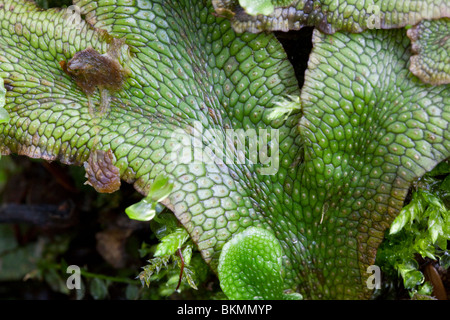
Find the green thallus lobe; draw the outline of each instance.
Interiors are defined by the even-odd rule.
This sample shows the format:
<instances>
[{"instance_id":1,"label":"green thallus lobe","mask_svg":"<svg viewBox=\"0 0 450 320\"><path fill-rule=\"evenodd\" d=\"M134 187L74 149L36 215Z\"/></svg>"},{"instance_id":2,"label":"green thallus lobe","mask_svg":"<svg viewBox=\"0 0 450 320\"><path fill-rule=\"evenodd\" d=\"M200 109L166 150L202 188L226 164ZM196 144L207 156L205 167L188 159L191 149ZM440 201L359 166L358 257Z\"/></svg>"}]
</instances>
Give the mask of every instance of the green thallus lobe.
<instances>
[{"instance_id":1,"label":"green thallus lobe","mask_svg":"<svg viewBox=\"0 0 450 320\"><path fill-rule=\"evenodd\" d=\"M448 9L448 3L444 0L424 0L401 1L379 0L350 1L340 0L304 0L268 1L258 2L259 5L251 5L241 0L211 0L218 13L230 18L233 28L239 32L260 32L266 30L279 30L284 31L297 30L305 26L315 26L321 31L327 33L333 33L340 30L351 32L359 32L369 29L385 29L403 27L407 25L413 25L424 19L430 20L445 17L450 17L450 13ZM252 13L260 6L267 8L264 12Z\"/></svg>"},{"instance_id":2,"label":"green thallus lobe","mask_svg":"<svg viewBox=\"0 0 450 320\"><path fill-rule=\"evenodd\" d=\"M450 83L450 38L448 30L450 29L450 19L446 18L434 21L424 20L407 31L407 35L412 40L411 49L414 54L411 58L410 68L411 72L425 82L435 85L447 84Z\"/></svg>"},{"instance_id":3,"label":"green thallus lobe","mask_svg":"<svg viewBox=\"0 0 450 320\"><path fill-rule=\"evenodd\" d=\"M113 154L114 164L121 179L133 184L144 195L148 195L156 177L162 173L173 182L173 191L161 202L171 209L190 235L213 270L217 270L222 248L233 237L253 226L273 235L267 237L247 231L249 236L267 240L267 247L281 253L280 277L266 288L276 296L286 290L298 290L305 298L363 298L371 294L365 286L367 266L374 263L375 253L387 227L400 209L410 183L449 155L449 86L426 86L408 71L409 41L402 30L374 30L355 35L340 33L331 36L314 32L314 48L310 58L304 86L300 92L292 69L280 45L271 34L236 34L226 19L212 14L214 9L198 1L74 1L85 18L76 28L67 27L63 9L38 10L32 3L1 0L0 5L1 30L0 47L0 76L10 88L6 94L6 106L11 121L0 126L1 154L15 153L78 165L88 162L94 150ZM219 130L272 128L279 130L280 168L275 175L261 175L259 166L251 164L177 163L171 157L175 147L172 133L179 128L192 133L194 121L200 121L205 127ZM102 55L108 51L111 37L126 39L117 60L131 72L122 89L113 95L106 115L98 117L89 112L88 97L60 67L59 61L68 61L78 52L90 46ZM302 108L291 108L285 117L273 117L272 113L281 96L300 96ZM96 93L91 97L95 103L100 103L100 96ZM254 284L261 288L265 282L261 279Z\"/></svg>"}]
</instances>

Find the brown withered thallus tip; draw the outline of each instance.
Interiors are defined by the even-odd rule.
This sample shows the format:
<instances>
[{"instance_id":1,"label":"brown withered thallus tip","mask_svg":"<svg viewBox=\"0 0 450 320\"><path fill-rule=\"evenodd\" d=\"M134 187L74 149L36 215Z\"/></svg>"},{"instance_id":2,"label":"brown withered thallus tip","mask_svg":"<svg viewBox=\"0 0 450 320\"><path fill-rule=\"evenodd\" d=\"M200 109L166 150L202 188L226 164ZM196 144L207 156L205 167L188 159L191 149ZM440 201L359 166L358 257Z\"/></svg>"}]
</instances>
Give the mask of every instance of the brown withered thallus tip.
<instances>
[{"instance_id":1,"label":"brown withered thallus tip","mask_svg":"<svg viewBox=\"0 0 450 320\"><path fill-rule=\"evenodd\" d=\"M97 192L102 193L111 193L117 191L120 187L121 183L120 178L120 170L113 164L116 160L114 155L111 149L107 151L99 150L95 150L90 153L88 160L84 164L86 172L86 177L89 180L84 183L94 187Z\"/></svg>"},{"instance_id":2,"label":"brown withered thallus tip","mask_svg":"<svg viewBox=\"0 0 450 320\"><path fill-rule=\"evenodd\" d=\"M59 62L64 72L72 77L85 94L92 95L97 87L100 89L106 89L110 91L117 91L121 89L124 81L124 74L121 66L118 61L106 55L102 55L89 46L87 49L77 52L72 59L67 62L63 61Z\"/></svg>"}]
</instances>

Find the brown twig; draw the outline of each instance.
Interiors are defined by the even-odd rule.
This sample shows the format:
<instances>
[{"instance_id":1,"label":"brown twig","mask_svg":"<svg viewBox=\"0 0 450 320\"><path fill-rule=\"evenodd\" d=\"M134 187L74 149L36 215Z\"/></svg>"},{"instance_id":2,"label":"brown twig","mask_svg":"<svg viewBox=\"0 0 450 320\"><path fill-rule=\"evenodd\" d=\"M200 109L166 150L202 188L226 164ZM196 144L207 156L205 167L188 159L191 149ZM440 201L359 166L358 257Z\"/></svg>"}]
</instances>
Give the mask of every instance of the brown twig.
<instances>
[{"instance_id":1,"label":"brown twig","mask_svg":"<svg viewBox=\"0 0 450 320\"><path fill-rule=\"evenodd\" d=\"M36 204L32 205L11 203L0 205L0 223L26 223L40 226L41 227L65 227L73 223L74 213L74 204L70 201L65 201L58 205L48 204Z\"/></svg>"},{"instance_id":2,"label":"brown twig","mask_svg":"<svg viewBox=\"0 0 450 320\"><path fill-rule=\"evenodd\" d=\"M430 281L433 287L433 294L437 299L442 300L447 300L447 296L441 277L435 267L430 263L425 266L425 268L424 273L426 278Z\"/></svg>"},{"instance_id":3,"label":"brown twig","mask_svg":"<svg viewBox=\"0 0 450 320\"><path fill-rule=\"evenodd\" d=\"M181 284L182 276L184 269L185 262L181 251L181 248L178 248L178 255L180 256L181 262L181 268L178 284L176 288L176 292L178 290Z\"/></svg>"}]
</instances>

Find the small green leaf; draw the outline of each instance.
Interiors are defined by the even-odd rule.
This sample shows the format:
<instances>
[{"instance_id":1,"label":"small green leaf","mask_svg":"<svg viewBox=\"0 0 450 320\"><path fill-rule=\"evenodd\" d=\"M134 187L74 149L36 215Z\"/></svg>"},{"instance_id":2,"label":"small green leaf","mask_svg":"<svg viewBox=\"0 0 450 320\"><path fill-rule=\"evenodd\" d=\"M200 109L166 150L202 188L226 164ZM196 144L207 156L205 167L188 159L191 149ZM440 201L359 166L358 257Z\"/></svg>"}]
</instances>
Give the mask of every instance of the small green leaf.
<instances>
[{"instance_id":1,"label":"small green leaf","mask_svg":"<svg viewBox=\"0 0 450 320\"><path fill-rule=\"evenodd\" d=\"M424 190L420 190L420 193L422 197L428 204L436 207L440 210L445 212L446 210L445 206L439 198L432 193L428 191Z\"/></svg>"},{"instance_id":2,"label":"small green leaf","mask_svg":"<svg viewBox=\"0 0 450 320\"><path fill-rule=\"evenodd\" d=\"M139 202L132 205L125 209L126 213L130 219L142 221L150 221L155 217L156 213L162 211L158 209L158 202L162 201L168 196L169 196L175 184L169 182L169 178L163 175L164 174L159 174L154 180L150 188L148 195L143 199Z\"/></svg>"},{"instance_id":3,"label":"small green leaf","mask_svg":"<svg viewBox=\"0 0 450 320\"><path fill-rule=\"evenodd\" d=\"M269 120L274 120L279 119L283 117L285 119L289 116L292 111L297 110L301 108L300 97L296 96L289 96L289 99L284 98L284 99L280 101L275 103L275 106L271 109L269 114L268 117Z\"/></svg>"},{"instance_id":4,"label":"small green leaf","mask_svg":"<svg viewBox=\"0 0 450 320\"><path fill-rule=\"evenodd\" d=\"M425 209L425 206L423 198L421 197L419 192L417 192L413 194L413 195L411 203L413 203L413 204L409 210L410 216L410 221L411 225L415 220L420 220L421 218L422 213Z\"/></svg>"},{"instance_id":5,"label":"small green leaf","mask_svg":"<svg viewBox=\"0 0 450 320\"><path fill-rule=\"evenodd\" d=\"M450 268L450 253L446 250L440 257L440 258L439 262L441 266L445 269L446 269Z\"/></svg>"},{"instance_id":6,"label":"small green leaf","mask_svg":"<svg viewBox=\"0 0 450 320\"><path fill-rule=\"evenodd\" d=\"M450 238L445 238L441 236L440 236L435 243L438 248L445 249L447 246L447 240L450 239Z\"/></svg>"},{"instance_id":7,"label":"small green leaf","mask_svg":"<svg viewBox=\"0 0 450 320\"><path fill-rule=\"evenodd\" d=\"M192 253L193 247L191 244L188 244L182 251L183 258L186 265L189 265L192 257Z\"/></svg>"},{"instance_id":8,"label":"small green leaf","mask_svg":"<svg viewBox=\"0 0 450 320\"><path fill-rule=\"evenodd\" d=\"M413 260L409 260L405 262L396 266L403 279L405 288L410 289L411 289L418 285L422 284L424 280L424 276L418 269L418 265L417 261Z\"/></svg>"},{"instance_id":9,"label":"small green leaf","mask_svg":"<svg viewBox=\"0 0 450 320\"><path fill-rule=\"evenodd\" d=\"M193 270L188 266L185 266L183 272L183 278L189 285L189 286L195 290L198 290L194 280L195 276L195 274Z\"/></svg>"},{"instance_id":10,"label":"small green leaf","mask_svg":"<svg viewBox=\"0 0 450 320\"><path fill-rule=\"evenodd\" d=\"M430 235L431 239L431 242L434 244L442 233L442 229L443 221L440 215L440 212L434 207L430 207L426 210L431 212L429 213L428 226L428 231Z\"/></svg>"},{"instance_id":11,"label":"small green leaf","mask_svg":"<svg viewBox=\"0 0 450 320\"><path fill-rule=\"evenodd\" d=\"M239 3L245 10L249 15L259 15L257 14L267 15L271 14L274 10L274 7L272 3L272 0L239 0Z\"/></svg>"},{"instance_id":12,"label":"small green leaf","mask_svg":"<svg viewBox=\"0 0 450 320\"><path fill-rule=\"evenodd\" d=\"M408 259L408 260L402 263L397 265L397 268L401 274L416 270L418 269L418 265L417 261L412 259Z\"/></svg>"},{"instance_id":13,"label":"small green leaf","mask_svg":"<svg viewBox=\"0 0 450 320\"><path fill-rule=\"evenodd\" d=\"M149 200L156 202L160 202L164 200L167 196L169 196L174 186L174 184L173 183L169 183L169 178L162 174L159 174L155 179L152 184L150 188L150 190L146 198Z\"/></svg>"},{"instance_id":14,"label":"small green leaf","mask_svg":"<svg viewBox=\"0 0 450 320\"><path fill-rule=\"evenodd\" d=\"M435 255L434 254L435 249L432 242L431 241L428 237L424 237L417 240L416 241L416 245L415 243L414 247L417 251L417 252L423 256L428 257L434 260L436 259Z\"/></svg>"},{"instance_id":15,"label":"small green leaf","mask_svg":"<svg viewBox=\"0 0 450 320\"><path fill-rule=\"evenodd\" d=\"M417 271L411 271L404 274L403 273L404 284L405 288L409 289L413 288L418 285L422 284L424 280L424 276L420 271L416 270Z\"/></svg>"},{"instance_id":16,"label":"small green leaf","mask_svg":"<svg viewBox=\"0 0 450 320\"><path fill-rule=\"evenodd\" d=\"M142 199L141 201L130 206L125 209L125 211L129 218L134 220L143 221L149 221L153 219L156 213L155 206L156 208L156 203L154 202L149 203L146 199Z\"/></svg>"},{"instance_id":17,"label":"small green leaf","mask_svg":"<svg viewBox=\"0 0 450 320\"><path fill-rule=\"evenodd\" d=\"M432 285L428 282L426 282L421 286L420 286L417 292L417 294L424 296L430 296L432 293L433 289Z\"/></svg>"},{"instance_id":18,"label":"small green leaf","mask_svg":"<svg viewBox=\"0 0 450 320\"><path fill-rule=\"evenodd\" d=\"M160 243L157 246L154 256L159 257L174 254L178 248L181 248L185 242L189 239L189 235L184 228L177 228L175 231L166 236L162 238Z\"/></svg>"},{"instance_id":19,"label":"small green leaf","mask_svg":"<svg viewBox=\"0 0 450 320\"><path fill-rule=\"evenodd\" d=\"M0 78L0 124L9 122L10 118L9 114L8 113L4 108L5 104L6 90L4 87L4 82L2 78Z\"/></svg>"},{"instance_id":20,"label":"small green leaf","mask_svg":"<svg viewBox=\"0 0 450 320\"><path fill-rule=\"evenodd\" d=\"M391 225L389 233L391 235L398 233L407 223L411 221L411 213L412 211L415 216L415 213L417 206L415 202L411 202L411 203L407 205L402 209L397 217L396 217Z\"/></svg>"}]
</instances>

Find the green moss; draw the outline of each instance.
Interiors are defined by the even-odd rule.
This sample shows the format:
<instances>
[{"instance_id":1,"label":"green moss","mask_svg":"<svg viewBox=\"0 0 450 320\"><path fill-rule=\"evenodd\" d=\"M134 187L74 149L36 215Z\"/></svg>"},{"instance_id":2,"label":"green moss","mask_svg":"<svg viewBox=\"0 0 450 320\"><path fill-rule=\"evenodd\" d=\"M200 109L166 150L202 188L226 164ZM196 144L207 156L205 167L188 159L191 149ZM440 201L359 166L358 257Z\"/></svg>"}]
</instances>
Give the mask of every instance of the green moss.
<instances>
[{"instance_id":1,"label":"green moss","mask_svg":"<svg viewBox=\"0 0 450 320\"><path fill-rule=\"evenodd\" d=\"M390 229L378 251L376 264L380 265L383 271L391 282L400 277L404 287L412 297L416 294L432 295L432 286L426 282L424 274L420 269L418 259L429 259L437 261L445 268L449 267L448 259L449 255L448 241L450 237L450 164L448 160L443 162L416 182L412 190L411 200L406 204L392 224Z\"/></svg>"}]
</instances>

